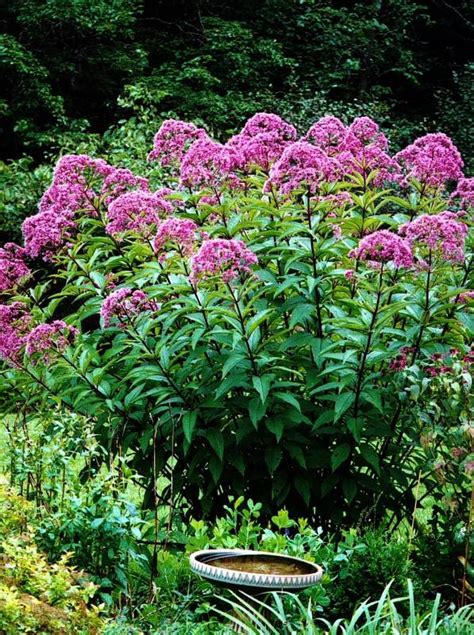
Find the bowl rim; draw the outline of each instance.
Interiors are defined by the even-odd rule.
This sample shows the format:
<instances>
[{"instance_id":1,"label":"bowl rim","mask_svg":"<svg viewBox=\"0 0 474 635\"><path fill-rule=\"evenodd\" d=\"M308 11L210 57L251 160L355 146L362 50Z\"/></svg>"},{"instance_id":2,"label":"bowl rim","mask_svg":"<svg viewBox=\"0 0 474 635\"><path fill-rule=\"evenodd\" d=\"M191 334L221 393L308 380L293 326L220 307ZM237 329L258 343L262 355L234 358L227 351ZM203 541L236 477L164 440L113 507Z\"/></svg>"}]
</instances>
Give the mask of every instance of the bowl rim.
<instances>
[{"instance_id":1,"label":"bowl rim","mask_svg":"<svg viewBox=\"0 0 474 635\"><path fill-rule=\"evenodd\" d=\"M189 557L191 570L197 574L214 581L243 586L260 586L279 587L287 585L294 588L310 586L321 580L323 573L322 567L305 559L290 555L265 551L244 549L206 549L192 552ZM203 562L198 558L204 555L226 555L230 557L239 555L243 556L247 555L252 556L265 555L283 559L287 559L314 567L314 571L310 573L296 574L270 574L255 572L245 572L229 569L223 569L214 565Z\"/></svg>"}]
</instances>

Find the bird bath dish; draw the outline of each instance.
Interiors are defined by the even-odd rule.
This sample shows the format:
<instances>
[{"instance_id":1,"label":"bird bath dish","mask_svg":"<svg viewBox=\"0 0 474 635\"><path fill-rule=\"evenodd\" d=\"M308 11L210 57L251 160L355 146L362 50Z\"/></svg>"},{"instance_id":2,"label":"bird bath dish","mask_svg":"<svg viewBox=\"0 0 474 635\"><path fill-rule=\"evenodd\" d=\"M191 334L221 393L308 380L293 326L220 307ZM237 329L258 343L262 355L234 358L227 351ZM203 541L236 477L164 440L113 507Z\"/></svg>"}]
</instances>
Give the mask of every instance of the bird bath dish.
<instances>
[{"instance_id":1,"label":"bird bath dish","mask_svg":"<svg viewBox=\"0 0 474 635\"><path fill-rule=\"evenodd\" d=\"M272 591L297 591L319 583L324 571L318 565L299 558L270 552L228 549L216 549L195 552L190 555L190 565L193 572L217 585L232 589L245 591L250 594Z\"/></svg>"}]
</instances>

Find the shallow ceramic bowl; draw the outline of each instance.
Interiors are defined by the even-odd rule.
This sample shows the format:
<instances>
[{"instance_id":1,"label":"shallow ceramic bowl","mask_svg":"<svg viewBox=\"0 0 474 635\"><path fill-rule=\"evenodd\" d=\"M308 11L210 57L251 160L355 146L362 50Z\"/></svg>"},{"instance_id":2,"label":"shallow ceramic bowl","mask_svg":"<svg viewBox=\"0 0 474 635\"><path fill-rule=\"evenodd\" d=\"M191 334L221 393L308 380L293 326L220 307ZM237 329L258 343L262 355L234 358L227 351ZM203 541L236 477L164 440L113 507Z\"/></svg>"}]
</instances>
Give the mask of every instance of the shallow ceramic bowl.
<instances>
[{"instance_id":1,"label":"shallow ceramic bowl","mask_svg":"<svg viewBox=\"0 0 474 635\"><path fill-rule=\"evenodd\" d=\"M304 589L319 582L323 574L322 568L314 563L295 557L269 552L232 549L211 549L191 553L190 558L190 564L192 571L217 585L237 589L241 589L249 592L253 590L257 592L286 590L287 591ZM244 559L250 557L256 562L260 559L264 562L272 561L278 564L294 565L305 571L295 575L241 571L235 569L216 566L215 561L223 561L230 558L236 561L240 558Z\"/></svg>"}]
</instances>

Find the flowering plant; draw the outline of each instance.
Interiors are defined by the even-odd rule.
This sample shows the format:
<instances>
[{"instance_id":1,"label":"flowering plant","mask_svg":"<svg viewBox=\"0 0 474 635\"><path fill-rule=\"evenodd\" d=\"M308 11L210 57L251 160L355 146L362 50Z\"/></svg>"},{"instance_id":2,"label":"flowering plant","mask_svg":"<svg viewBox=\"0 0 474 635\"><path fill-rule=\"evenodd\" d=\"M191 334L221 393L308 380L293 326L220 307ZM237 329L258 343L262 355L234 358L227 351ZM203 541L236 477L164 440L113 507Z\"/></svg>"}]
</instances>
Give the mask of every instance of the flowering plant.
<instances>
[{"instance_id":1,"label":"flowering plant","mask_svg":"<svg viewBox=\"0 0 474 635\"><path fill-rule=\"evenodd\" d=\"M229 494L251 494L267 511L286 504L296 514L311 515L321 523L349 523L363 511L375 515L388 509L399 515L411 507L413 474L420 471L429 482L434 466L423 445L428 423L412 405L410 389L412 371L430 377L428 359L456 347L465 360L461 381L470 382L474 322L472 314L472 198L458 151L445 135L428 135L394 157L378 124L363 116L347 126L333 117L324 117L299 140L295 129L275 115L260 113L246 123L242 132L223 144L211 140L203 129L169 119L158 132L149 159L151 169L160 164L163 186L155 192L147 178L86 156L65 156L58 162L52 184L41 200L38 214L24 221L24 246L6 246L0 255L0 353L5 362L2 374L4 409L50 407L54 403L93 419L102 446L119 453L148 479L147 496L161 497L163 503L183 499L193 512L217 513ZM442 426L457 428L459 420L444 418ZM156 475L162 475L163 490L156 491Z\"/></svg>"}]
</instances>

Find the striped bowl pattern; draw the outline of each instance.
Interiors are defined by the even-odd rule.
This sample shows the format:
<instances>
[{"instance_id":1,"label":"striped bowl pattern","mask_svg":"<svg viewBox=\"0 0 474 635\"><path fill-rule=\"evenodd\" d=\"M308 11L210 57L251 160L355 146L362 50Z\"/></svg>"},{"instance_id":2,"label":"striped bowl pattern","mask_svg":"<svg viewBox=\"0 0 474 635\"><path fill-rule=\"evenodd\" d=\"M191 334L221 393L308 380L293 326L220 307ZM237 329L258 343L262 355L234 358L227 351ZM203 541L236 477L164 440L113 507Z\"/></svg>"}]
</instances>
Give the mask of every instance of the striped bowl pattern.
<instances>
[{"instance_id":1,"label":"striped bowl pattern","mask_svg":"<svg viewBox=\"0 0 474 635\"><path fill-rule=\"evenodd\" d=\"M190 565L193 572L217 584L234 587L251 587L269 590L298 590L306 588L319 582L323 574L322 568L314 563L295 557L270 552L234 549L210 549L195 552L190 555ZM244 572L220 568L208 563L213 560L234 557L239 555L257 557L261 555L295 563L300 563L313 570L311 573L296 575L268 574Z\"/></svg>"}]
</instances>

